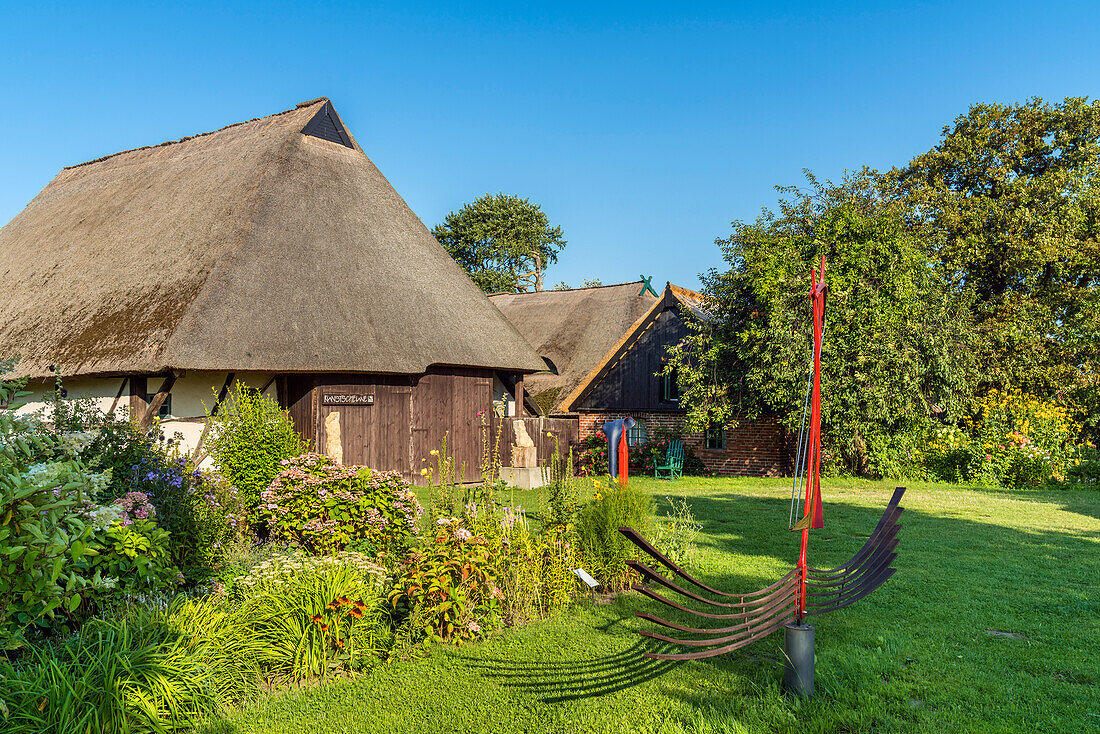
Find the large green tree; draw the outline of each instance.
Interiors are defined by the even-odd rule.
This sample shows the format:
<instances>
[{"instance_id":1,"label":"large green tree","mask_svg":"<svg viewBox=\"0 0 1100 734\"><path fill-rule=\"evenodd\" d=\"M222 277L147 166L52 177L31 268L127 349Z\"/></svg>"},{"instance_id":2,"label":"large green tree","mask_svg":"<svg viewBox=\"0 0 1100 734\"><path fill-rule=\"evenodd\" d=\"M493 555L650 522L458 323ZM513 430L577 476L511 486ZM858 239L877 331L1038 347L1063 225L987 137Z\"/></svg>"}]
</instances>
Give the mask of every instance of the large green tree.
<instances>
[{"instance_id":1,"label":"large green tree","mask_svg":"<svg viewBox=\"0 0 1100 734\"><path fill-rule=\"evenodd\" d=\"M558 252L566 245L560 226L551 227L548 218L539 205L520 197L499 193L485 195L451 213L432 230L434 236L485 292L520 292L530 290L543 291L543 274L546 268L557 261Z\"/></svg>"},{"instance_id":2,"label":"large green tree","mask_svg":"<svg viewBox=\"0 0 1100 734\"><path fill-rule=\"evenodd\" d=\"M810 269L826 257L827 324L823 354L823 435L827 456L837 468L859 474L899 475L907 463L904 440L937 414L958 412L969 394L973 375L973 336L965 295L946 287L908 223L906 206L890 196L879 175L867 170L847 176L841 184L820 183L810 175L806 190L785 188L777 211L767 211L754 223L734 222L732 235L718 242L729 269L712 271L703 278L709 318L696 320L688 339L671 351L668 369L676 371L692 428L715 423L727 424L762 414L777 414L789 429L798 431L811 355Z\"/></svg>"},{"instance_id":3,"label":"large green tree","mask_svg":"<svg viewBox=\"0 0 1100 734\"><path fill-rule=\"evenodd\" d=\"M1053 106L1037 98L1022 104L976 104L944 130L940 144L889 175L910 209L912 226L916 228L953 289L974 293L974 315L983 338L980 344L984 386L1020 389L1077 404L1082 418L1096 430L1100 392L1100 103L1069 97Z\"/></svg>"}]
</instances>

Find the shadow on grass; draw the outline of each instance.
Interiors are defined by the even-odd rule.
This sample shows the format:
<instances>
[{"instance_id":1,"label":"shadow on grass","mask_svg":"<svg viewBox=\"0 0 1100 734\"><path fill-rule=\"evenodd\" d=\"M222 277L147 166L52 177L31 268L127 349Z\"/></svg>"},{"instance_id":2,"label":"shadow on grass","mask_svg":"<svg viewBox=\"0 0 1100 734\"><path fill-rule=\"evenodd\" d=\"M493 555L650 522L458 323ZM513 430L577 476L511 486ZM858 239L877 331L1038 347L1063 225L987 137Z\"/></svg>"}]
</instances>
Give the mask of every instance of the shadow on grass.
<instances>
[{"instance_id":1,"label":"shadow on grass","mask_svg":"<svg viewBox=\"0 0 1100 734\"><path fill-rule=\"evenodd\" d=\"M639 640L626 649L609 655L551 662L479 657L460 657L463 663L488 678L497 679L506 687L515 688L537 697L544 703L559 703L578 699L602 696L627 689L659 677L675 668L678 664L644 657L645 653L666 650Z\"/></svg>"}]
</instances>

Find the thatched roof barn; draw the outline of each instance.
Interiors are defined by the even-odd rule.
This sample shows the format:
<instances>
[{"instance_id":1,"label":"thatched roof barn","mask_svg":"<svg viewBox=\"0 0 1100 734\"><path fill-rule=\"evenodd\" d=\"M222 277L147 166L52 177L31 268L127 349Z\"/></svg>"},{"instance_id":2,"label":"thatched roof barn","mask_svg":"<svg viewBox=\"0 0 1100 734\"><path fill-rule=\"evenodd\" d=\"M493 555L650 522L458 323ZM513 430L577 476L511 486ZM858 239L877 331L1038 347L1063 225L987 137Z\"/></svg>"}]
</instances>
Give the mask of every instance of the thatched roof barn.
<instances>
[{"instance_id":1,"label":"thatched roof barn","mask_svg":"<svg viewBox=\"0 0 1100 734\"><path fill-rule=\"evenodd\" d=\"M536 374L525 379L525 388L542 411L550 413L565 413L570 411L561 403L619 341L643 315L649 312L658 299L644 287L644 280L619 284L576 289L490 295L490 299L503 313L542 357L550 361L556 370L556 374Z\"/></svg>"},{"instance_id":2,"label":"thatched roof barn","mask_svg":"<svg viewBox=\"0 0 1100 734\"><path fill-rule=\"evenodd\" d=\"M0 356L19 354L18 373L35 378L47 376L49 365L58 365L74 392L115 408L128 386L131 416L148 424L158 415L197 442L206 399L235 379L272 389L315 447L342 446L343 460L418 475L419 461L449 431L449 444L476 476L480 450L476 414L529 373L547 369L544 362L444 250L360 148L329 101L323 97L282 112L191 137L119 153L63 169L0 233Z\"/></svg>"},{"instance_id":3,"label":"thatched roof barn","mask_svg":"<svg viewBox=\"0 0 1100 734\"><path fill-rule=\"evenodd\" d=\"M0 344L6 354L21 354L19 372L40 377L55 363L71 375L158 373L170 370L217 370L295 372L423 373L432 365L481 366L516 372L543 370L544 364L445 251L359 147L327 99L321 98L282 112L180 140L119 153L65 169L0 232Z\"/></svg>"}]
</instances>

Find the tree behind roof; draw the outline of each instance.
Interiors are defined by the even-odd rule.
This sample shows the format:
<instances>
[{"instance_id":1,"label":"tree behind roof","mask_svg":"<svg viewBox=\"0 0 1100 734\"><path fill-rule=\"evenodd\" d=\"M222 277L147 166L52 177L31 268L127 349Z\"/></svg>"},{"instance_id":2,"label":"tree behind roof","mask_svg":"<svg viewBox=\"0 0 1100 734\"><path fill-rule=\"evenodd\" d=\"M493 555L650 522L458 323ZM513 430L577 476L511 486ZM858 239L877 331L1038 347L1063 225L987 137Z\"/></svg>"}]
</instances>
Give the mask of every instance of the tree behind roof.
<instances>
[{"instance_id":1,"label":"tree behind roof","mask_svg":"<svg viewBox=\"0 0 1100 734\"><path fill-rule=\"evenodd\" d=\"M487 292L521 292L530 290L543 291L543 274L548 266L556 262L558 253L566 244L560 227L551 227L548 218L539 205L517 196L499 193L485 195L449 214L432 231L433 235L464 269L481 289Z\"/></svg>"}]
</instances>

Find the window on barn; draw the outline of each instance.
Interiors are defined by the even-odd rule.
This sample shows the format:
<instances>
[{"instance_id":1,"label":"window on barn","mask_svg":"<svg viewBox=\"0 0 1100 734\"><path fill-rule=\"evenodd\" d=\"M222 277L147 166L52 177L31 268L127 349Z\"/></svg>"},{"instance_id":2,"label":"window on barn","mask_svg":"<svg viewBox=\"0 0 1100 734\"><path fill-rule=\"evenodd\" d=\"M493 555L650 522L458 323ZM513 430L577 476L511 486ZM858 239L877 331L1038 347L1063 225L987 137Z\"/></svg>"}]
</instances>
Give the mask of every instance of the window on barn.
<instances>
[{"instance_id":1,"label":"window on barn","mask_svg":"<svg viewBox=\"0 0 1100 734\"><path fill-rule=\"evenodd\" d=\"M676 372L661 374L661 398L662 402L679 402L680 396Z\"/></svg>"},{"instance_id":2,"label":"window on barn","mask_svg":"<svg viewBox=\"0 0 1100 734\"><path fill-rule=\"evenodd\" d=\"M166 397L158 412L158 417L167 417L171 415L171 405L172 395L170 392ZM156 394L145 394L145 401L147 406L150 405L156 396Z\"/></svg>"},{"instance_id":3,"label":"window on barn","mask_svg":"<svg viewBox=\"0 0 1100 734\"><path fill-rule=\"evenodd\" d=\"M707 449L715 450L720 449L725 449L726 443L725 428L720 425L712 425L707 428L705 436L705 445Z\"/></svg>"},{"instance_id":4,"label":"window on barn","mask_svg":"<svg viewBox=\"0 0 1100 734\"><path fill-rule=\"evenodd\" d=\"M627 438L628 446L637 446L643 444L647 441L647 429L645 421L638 420L632 428L628 430Z\"/></svg>"}]
</instances>

